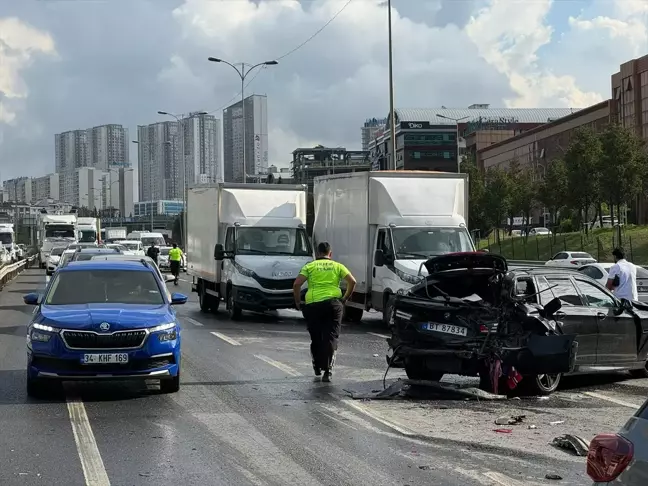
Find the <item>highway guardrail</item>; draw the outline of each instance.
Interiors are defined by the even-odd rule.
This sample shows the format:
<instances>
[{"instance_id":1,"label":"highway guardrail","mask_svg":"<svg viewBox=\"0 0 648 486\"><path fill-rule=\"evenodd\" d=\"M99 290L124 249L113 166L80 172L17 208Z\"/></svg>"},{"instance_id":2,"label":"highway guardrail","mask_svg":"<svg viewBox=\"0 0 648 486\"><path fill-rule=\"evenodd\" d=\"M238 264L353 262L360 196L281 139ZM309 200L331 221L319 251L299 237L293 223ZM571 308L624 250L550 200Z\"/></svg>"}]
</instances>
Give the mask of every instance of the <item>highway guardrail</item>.
<instances>
[{"instance_id":1,"label":"highway guardrail","mask_svg":"<svg viewBox=\"0 0 648 486\"><path fill-rule=\"evenodd\" d=\"M0 289L1 291L8 282L9 282L25 269L30 267L32 263L36 260L37 256L33 255L17 262L12 264L3 266L0 270Z\"/></svg>"}]
</instances>

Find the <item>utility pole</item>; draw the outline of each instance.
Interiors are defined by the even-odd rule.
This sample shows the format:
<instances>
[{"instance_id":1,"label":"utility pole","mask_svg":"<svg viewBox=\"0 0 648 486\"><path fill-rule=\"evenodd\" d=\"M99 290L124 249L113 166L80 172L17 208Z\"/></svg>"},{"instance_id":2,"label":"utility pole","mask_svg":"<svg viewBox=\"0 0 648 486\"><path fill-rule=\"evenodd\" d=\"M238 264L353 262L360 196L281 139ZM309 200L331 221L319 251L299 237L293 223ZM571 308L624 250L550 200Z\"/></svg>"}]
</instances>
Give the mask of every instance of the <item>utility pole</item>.
<instances>
[{"instance_id":1,"label":"utility pole","mask_svg":"<svg viewBox=\"0 0 648 486\"><path fill-rule=\"evenodd\" d=\"M393 71L393 54L392 31L392 23L391 0L388 0L387 6L388 12L388 41L389 59L388 63L389 79L389 91L390 113L390 134L391 148L390 152L392 160L393 170L397 170L396 151L395 124L394 92Z\"/></svg>"}]
</instances>

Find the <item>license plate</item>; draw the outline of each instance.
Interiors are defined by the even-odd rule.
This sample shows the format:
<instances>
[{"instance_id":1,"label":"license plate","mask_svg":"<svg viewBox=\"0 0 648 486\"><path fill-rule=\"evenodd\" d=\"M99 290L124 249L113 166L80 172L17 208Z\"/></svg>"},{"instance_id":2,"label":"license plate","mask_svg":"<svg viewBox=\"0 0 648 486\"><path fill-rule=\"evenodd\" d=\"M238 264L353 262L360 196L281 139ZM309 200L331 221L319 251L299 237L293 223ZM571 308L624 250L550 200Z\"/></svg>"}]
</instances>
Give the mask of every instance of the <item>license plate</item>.
<instances>
[{"instance_id":1,"label":"license plate","mask_svg":"<svg viewBox=\"0 0 648 486\"><path fill-rule=\"evenodd\" d=\"M637 290L639 292L645 293L648 292L648 287L638 287Z\"/></svg>"},{"instance_id":2,"label":"license plate","mask_svg":"<svg viewBox=\"0 0 648 486\"><path fill-rule=\"evenodd\" d=\"M423 325L424 330L433 331L451 334L461 336L467 336L467 328L459 326L446 324L432 323L427 323Z\"/></svg>"},{"instance_id":3,"label":"license plate","mask_svg":"<svg viewBox=\"0 0 648 486\"><path fill-rule=\"evenodd\" d=\"M102 354L83 354L82 364L125 364L129 362L129 357L127 353L106 353Z\"/></svg>"}]
</instances>

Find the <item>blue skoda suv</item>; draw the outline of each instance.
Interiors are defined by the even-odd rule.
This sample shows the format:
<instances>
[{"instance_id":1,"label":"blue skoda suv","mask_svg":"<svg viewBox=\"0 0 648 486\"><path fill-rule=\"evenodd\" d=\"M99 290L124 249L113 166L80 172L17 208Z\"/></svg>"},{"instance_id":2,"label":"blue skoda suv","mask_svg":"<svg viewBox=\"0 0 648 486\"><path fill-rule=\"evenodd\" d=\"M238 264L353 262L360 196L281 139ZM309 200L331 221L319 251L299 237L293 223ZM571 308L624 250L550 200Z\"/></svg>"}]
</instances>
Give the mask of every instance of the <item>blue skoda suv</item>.
<instances>
[{"instance_id":1,"label":"blue skoda suv","mask_svg":"<svg viewBox=\"0 0 648 486\"><path fill-rule=\"evenodd\" d=\"M51 381L123 379L159 379L161 391L165 393L178 392L180 385L181 344L180 326L173 306L186 303L188 296L178 293L170 293L157 270L145 261L124 260L96 261L72 262L57 271L42 294L31 293L24 296L25 304L37 306L28 328L27 343L27 393L31 396L42 396Z\"/></svg>"}]
</instances>

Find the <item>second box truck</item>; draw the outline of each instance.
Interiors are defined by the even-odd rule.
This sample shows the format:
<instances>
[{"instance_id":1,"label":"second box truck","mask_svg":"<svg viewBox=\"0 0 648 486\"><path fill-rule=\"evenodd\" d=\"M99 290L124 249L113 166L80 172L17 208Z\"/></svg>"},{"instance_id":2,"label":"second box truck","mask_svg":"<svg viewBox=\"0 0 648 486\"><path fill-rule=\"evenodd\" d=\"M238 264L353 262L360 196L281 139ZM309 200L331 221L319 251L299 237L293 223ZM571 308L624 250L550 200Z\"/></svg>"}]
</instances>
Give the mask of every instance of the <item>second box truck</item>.
<instances>
[{"instance_id":1,"label":"second box truck","mask_svg":"<svg viewBox=\"0 0 648 486\"><path fill-rule=\"evenodd\" d=\"M238 319L243 310L262 311L294 307L292 288L294 281L302 267L313 259L313 251L305 229L306 207L306 185L280 185L221 183L214 185L192 187L188 192L188 223L187 272L193 279L192 289L198 293L201 311L216 311L223 300L231 318Z\"/></svg>"}]
</instances>

